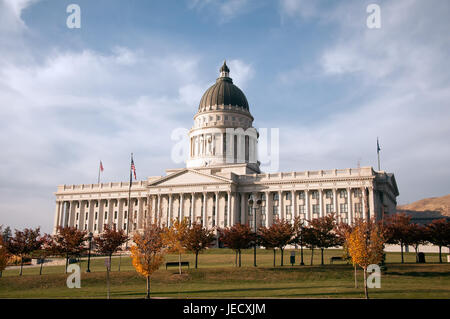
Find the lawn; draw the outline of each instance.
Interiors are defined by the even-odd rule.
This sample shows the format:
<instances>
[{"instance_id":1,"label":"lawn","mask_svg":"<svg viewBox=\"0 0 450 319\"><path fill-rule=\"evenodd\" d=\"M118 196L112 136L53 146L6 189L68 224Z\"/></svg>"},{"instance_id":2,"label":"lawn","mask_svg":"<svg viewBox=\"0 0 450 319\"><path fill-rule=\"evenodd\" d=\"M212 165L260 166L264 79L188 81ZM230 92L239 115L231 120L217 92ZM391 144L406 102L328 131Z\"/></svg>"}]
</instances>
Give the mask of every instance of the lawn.
<instances>
[{"instance_id":1,"label":"lawn","mask_svg":"<svg viewBox=\"0 0 450 319\"><path fill-rule=\"evenodd\" d=\"M183 255L183 261L190 261L191 269L184 269L181 276L177 274L178 267L166 270L164 266L154 274L151 284L152 297L187 298L244 298L248 297L269 298L363 298L362 285L362 271L358 270L358 289L354 288L353 267L341 261L331 266L329 262L330 256L341 256L341 250L325 250L325 265L320 267L320 252L315 252L314 265L310 266L310 251L305 250L304 259L306 266L299 266L299 254L296 250L296 265L292 267L289 263L290 251L284 253L284 267L280 267L280 255L277 251L277 267L273 268L273 258L272 251L258 250L257 261L259 267L253 268L253 250L244 251L242 257L242 268L234 267L234 253L227 249L211 249L199 256L199 269L193 269L194 256L190 254ZM18 269L9 269L3 272L3 276L0 280L0 298L106 298L106 276L103 256L91 259L91 273L86 273L87 260L82 260L80 264L82 271L80 289L68 289L63 266L44 266L43 275L39 277L39 267L25 268L23 276L18 277ZM370 289L371 298L450 298L450 264L438 264L437 254L427 254L427 264L416 264L414 253L405 254L406 264L400 264L400 253L387 253L387 272L381 276L381 289ZM136 274L128 256L113 258L111 277L111 298L143 298L145 290L145 279ZM165 261L177 261L177 255L168 255Z\"/></svg>"}]
</instances>

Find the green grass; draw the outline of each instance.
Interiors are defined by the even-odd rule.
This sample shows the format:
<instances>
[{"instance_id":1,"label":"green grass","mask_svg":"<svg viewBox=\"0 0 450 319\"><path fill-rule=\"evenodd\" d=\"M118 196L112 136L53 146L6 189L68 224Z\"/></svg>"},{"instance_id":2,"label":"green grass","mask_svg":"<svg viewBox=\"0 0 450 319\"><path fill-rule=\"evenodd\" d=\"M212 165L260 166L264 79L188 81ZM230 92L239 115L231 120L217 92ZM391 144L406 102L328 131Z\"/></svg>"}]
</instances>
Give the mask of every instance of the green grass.
<instances>
[{"instance_id":1,"label":"green grass","mask_svg":"<svg viewBox=\"0 0 450 319\"><path fill-rule=\"evenodd\" d=\"M330 266L329 261L330 256L341 256L341 250L325 250L325 266L320 266L320 252L315 252L314 265L309 267L311 253L305 250L304 259L306 266L299 266L299 255L297 250L296 264L293 268L289 263L290 250L284 253L284 267L280 267L280 255L277 251L277 267L273 268L273 258L272 251L258 250L257 254L258 268L253 268L253 250L244 251L242 257L242 268L234 267L234 253L227 249L211 249L199 256L199 269L193 269L194 255L184 254L182 260L191 262L191 269L183 269L183 275L177 275L178 268L170 268L166 271L164 266L154 274L151 283L152 297L187 298L243 298L250 297L267 298L363 298L362 285L362 271L358 269L359 289L354 289L353 267L342 262ZM7 269L0 280L0 298L106 298L106 276L103 257L91 259L91 273L85 273L87 261L83 259L80 264L82 271L80 289L69 289L66 285L67 276L63 266L44 266L43 276L39 276L39 268L24 268L24 276L18 277L19 269ZM381 289L370 289L371 298L450 298L450 264L438 264L437 254L427 254L427 264L416 264L414 253L405 254L406 264L400 264L400 253L387 253L387 272L381 276ZM113 258L111 277L111 298L143 298L145 291L145 279L136 274L128 256ZM168 255L165 261L177 261L177 255ZM121 271L117 271L120 259Z\"/></svg>"}]
</instances>

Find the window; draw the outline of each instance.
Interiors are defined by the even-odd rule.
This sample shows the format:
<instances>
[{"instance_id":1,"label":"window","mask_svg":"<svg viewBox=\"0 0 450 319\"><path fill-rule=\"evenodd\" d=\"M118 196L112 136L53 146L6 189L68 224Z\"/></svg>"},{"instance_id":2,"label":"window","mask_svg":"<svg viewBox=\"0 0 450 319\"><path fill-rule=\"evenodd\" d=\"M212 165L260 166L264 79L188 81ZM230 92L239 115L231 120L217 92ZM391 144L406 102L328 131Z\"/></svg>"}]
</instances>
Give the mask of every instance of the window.
<instances>
[{"instance_id":1,"label":"window","mask_svg":"<svg viewBox=\"0 0 450 319\"><path fill-rule=\"evenodd\" d=\"M85 214L85 218L87 221L88 217L88 213Z\"/></svg>"},{"instance_id":2,"label":"window","mask_svg":"<svg viewBox=\"0 0 450 319\"><path fill-rule=\"evenodd\" d=\"M94 224L94 231L98 230L97 229L97 224Z\"/></svg>"},{"instance_id":3,"label":"window","mask_svg":"<svg viewBox=\"0 0 450 319\"><path fill-rule=\"evenodd\" d=\"M261 200L264 201L266 200L266 195L263 193L261 196Z\"/></svg>"},{"instance_id":4,"label":"window","mask_svg":"<svg viewBox=\"0 0 450 319\"><path fill-rule=\"evenodd\" d=\"M305 212L305 205L300 205L299 208L299 212L300 214L304 214Z\"/></svg>"},{"instance_id":5,"label":"window","mask_svg":"<svg viewBox=\"0 0 450 319\"><path fill-rule=\"evenodd\" d=\"M264 206L262 206L261 209L261 213L264 217L265 219L265 215L266 211Z\"/></svg>"},{"instance_id":6,"label":"window","mask_svg":"<svg viewBox=\"0 0 450 319\"><path fill-rule=\"evenodd\" d=\"M291 197L292 193L290 192L286 192L285 200L286 199L287 200L291 200L291 199L292 195Z\"/></svg>"},{"instance_id":7,"label":"window","mask_svg":"<svg viewBox=\"0 0 450 319\"><path fill-rule=\"evenodd\" d=\"M250 206L248 206L248 215L251 216L252 216L252 207Z\"/></svg>"},{"instance_id":8,"label":"window","mask_svg":"<svg viewBox=\"0 0 450 319\"><path fill-rule=\"evenodd\" d=\"M319 199L319 193L316 189L314 192L313 190L311 194L312 198L313 199Z\"/></svg>"},{"instance_id":9,"label":"window","mask_svg":"<svg viewBox=\"0 0 450 319\"><path fill-rule=\"evenodd\" d=\"M304 200L305 198L305 192L303 191L299 193L299 199Z\"/></svg>"},{"instance_id":10,"label":"window","mask_svg":"<svg viewBox=\"0 0 450 319\"><path fill-rule=\"evenodd\" d=\"M345 202L344 204L340 204L340 212L343 213L347 213L348 211L348 206Z\"/></svg>"},{"instance_id":11,"label":"window","mask_svg":"<svg viewBox=\"0 0 450 319\"><path fill-rule=\"evenodd\" d=\"M333 204L326 204L326 213L330 213L334 212L334 209Z\"/></svg>"},{"instance_id":12,"label":"window","mask_svg":"<svg viewBox=\"0 0 450 319\"><path fill-rule=\"evenodd\" d=\"M340 195L340 198L347 198L347 190L341 190L339 191Z\"/></svg>"},{"instance_id":13,"label":"window","mask_svg":"<svg viewBox=\"0 0 450 319\"><path fill-rule=\"evenodd\" d=\"M124 217L126 220L127 216L127 211L124 211Z\"/></svg>"},{"instance_id":14,"label":"window","mask_svg":"<svg viewBox=\"0 0 450 319\"><path fill-rule=\"evenodd\" d=\"M213 119L213 117L211 115L209 118L209 121L212 121Z\"/></svg>"},{"instance_id":15,"label":"window","mask_svg":"<svg viewBox=\"0 0 450 319\"><path fill-rule=\"evenodd\" d=\"M273 206L273 213L274 217L276 215L278 215L278 206Z\"/></svg>"},{"instance_id":16,"label":"window","mask_svg":"<svg viewBox=\"0 0 450 319\"><path fill-rule=\"evenodd\" d=\"M124 223L124 225L123 229L126 230L127 228L127 223Z\"/></svg>"},{"instance_id":17,"label":"window","mask_svg":"<svg viewBox=\"0 0 450 319\"><path fill-rule=\"evenodd\" d=\"M333 198L333 192L331 190L327 190L326 193L326 198Z\"/></svg>"},{"instance_id":18,"label":"window","mask_svg":"<svg viewBox=\"0 0 450 319\"><path fill-rule=\"evenodd\" d=\"M95 212L95 220L99 219L98 218L98 212Z\"/></svg>"},{"instance_id":19,"label":"window","mask_svg":"<svg viewBox=\"0 0 450 319\"><path fill-rule=\"evenodd\" d=\"M108 212L105 212L104 220L105 219L106 220L108 216Z\"/></svg>"},{"instance_id":20,"label":"window","mask_svg":"<svg viewBox=\"0 0 450 319\"><path fill-rule=\"evenodd\" d=\"M312 207L312 211L314 214L318 214L319 212L319 205L317 204L313 204Z\"/></svg>"},{"instance_id":21,"label":"window","mask_svg":"<svg viewBox=\"0 0 450 319\"><path fill-rule=\"evenodd\" d=\"M114 219L117 219L117 211L115 211L114 214Z\"/></svg>"},{"instance_id":22,"label":"window","mask_svg":"<svg viewBox=\"0 0 450 319\"><path fill-rule=\"evenodd\" d=\"M228 120L228 116L225 116L225 120Z\"/></svg>"},{"instance_id":23,"label":"window","mask_svg":"<svg viewBox=\"0 0 450 319\"><path fill-rule=\"evenodd\" d=\"M220 116L216 116L216 120L219 121L220 121Z\"/></svg>"},{"instance_id":24,"label":"window","mask_svg":"<svg viewBox=\"0 0 450 319\"><path fill-rule=\"evenodd\" d=\"M87 230L87 224L84 225L84 230Z\"/></svg>"},{"instance_id":25,"label":"window","mask_svg":"<svg viewBox=\"0 0 450 319\"><path fill-rule=\"evenodd\" d=\"M286 214L289 214L289 216L292 212L292 206L288 205L285 207Z\"/></svg>"},{"instance_id":26,"label":"window","mask_svg":"<svg viewBox=\"0 0 450 319\"><path fill-rule=\"evenodd\" d=\"M274 201L278 201L279 199L279 194L278 193L274 193L273 195L273 199Z\"/></svg>"},{"instance_id":27,"label":"window","mask_svg":"<svg viewBox=\"0 0 450 319\"><path fill-rule=\"evenodd\" d=\"M105 202L105 207L108 207L108 201Z\"/></svg>"},{"instance_id":28,"label":"window","mask_svg":"<svg viewBox=\"0 0 450 319\"><path fill-rule=\"evenodd\" d=\"M362 193L361 189L354 189L354 196L356 197L360 197L358 198L362 197Z\"/></svg>"},{"instance_id":29,"label":"window","mask_svg":"<svg viewBox=\"0 0 450 319\"><path fill-rule=\"evenodd\" d=\"M98 207L99 203L100 202L96 201L96 207Z\"/></svg>"},{"instance_id":30,"label":"window","mask_svg":"<svg viewBox=\"0 0 450 319\"><path fill-rule=\"evenodd\" d=\"M355 210L355 212L360 213L362 212L362 203L356 203L354 204Z\"/></svg>"},{"instance_id":31,"label":"window","mask_svg":"<svg viewBox=\"0 0 450 319\"><path fill-rule=\"evenodd\" d=\"M76 219L78 222L79 218L79 213L77 213L76 215Z\"/></svg>"},{"instance_id":32,"label":"window","mask_svg":"<svg viewBox=\"0 0 450 319\"><path fill-rule=\"evenodd\" d=\"M89 202L86 202L86 208L90 207L89 206Z\"/></svg>"},{"instance_id":33,"label":"window","mask_svg":"<svg viewBox=\"0 0 450 319\"><path fill-rule=\"evenodd\" d=\"M118 202L118 201L115 201L115 205L117 208Z\"/></svg>"}]
</instances>

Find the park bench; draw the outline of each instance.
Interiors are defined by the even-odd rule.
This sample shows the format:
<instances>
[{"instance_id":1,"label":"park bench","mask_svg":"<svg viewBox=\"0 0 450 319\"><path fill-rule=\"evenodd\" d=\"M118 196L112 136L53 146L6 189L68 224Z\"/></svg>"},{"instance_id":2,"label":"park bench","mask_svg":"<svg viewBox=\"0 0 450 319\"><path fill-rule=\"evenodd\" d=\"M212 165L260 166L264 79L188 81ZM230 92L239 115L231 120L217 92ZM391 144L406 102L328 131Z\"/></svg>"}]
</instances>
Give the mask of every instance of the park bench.
<instances>
[{"instance_id":1,"label":"park bench","mask_svg":"<svg viewBox=\"0 0 450 319\"><path fill-rule=\"evenodd\" d=\"M166 262L166 271L169 266L174 266L178 267L180 263L178 262ZM189 268L189 262L181 262L181 267L186 266Z\"/></svg>"},{"instance_id":2,"label":"park bench","mask_svg":"<svg viewBox=\"0 0 450 319\"><path fill-rule=\"evenodd\" d=\"M334 263L332 262L335 261L344 261L344 258L342 257L331 257L330 260L330 264Z\"/></svg>"}]
</instances>

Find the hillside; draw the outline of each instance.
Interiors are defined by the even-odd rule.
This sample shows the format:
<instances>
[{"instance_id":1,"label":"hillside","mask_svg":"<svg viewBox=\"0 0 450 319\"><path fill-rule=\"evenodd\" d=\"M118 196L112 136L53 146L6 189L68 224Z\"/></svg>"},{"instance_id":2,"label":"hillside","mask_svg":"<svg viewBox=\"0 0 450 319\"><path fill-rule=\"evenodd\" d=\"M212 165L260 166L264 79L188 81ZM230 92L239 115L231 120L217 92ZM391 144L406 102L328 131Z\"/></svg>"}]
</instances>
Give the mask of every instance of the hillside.
<instances>
[{"instance_id":1,"label":"hillside","mask_svg":"<svg viewBox=\"0 0 450 319\"><path fill-rule=\"evenodd\" d=\"M450 216L450 194L441 197L437 197L427 198L405 205L401 205L397 206L397 212L403 212L419 217L425 216L429 217Z\"/></svg>"}]
</instances>

